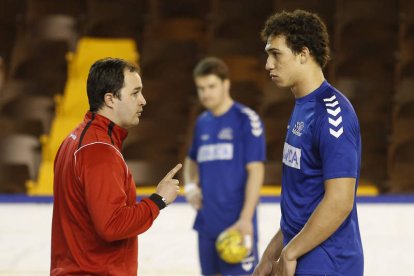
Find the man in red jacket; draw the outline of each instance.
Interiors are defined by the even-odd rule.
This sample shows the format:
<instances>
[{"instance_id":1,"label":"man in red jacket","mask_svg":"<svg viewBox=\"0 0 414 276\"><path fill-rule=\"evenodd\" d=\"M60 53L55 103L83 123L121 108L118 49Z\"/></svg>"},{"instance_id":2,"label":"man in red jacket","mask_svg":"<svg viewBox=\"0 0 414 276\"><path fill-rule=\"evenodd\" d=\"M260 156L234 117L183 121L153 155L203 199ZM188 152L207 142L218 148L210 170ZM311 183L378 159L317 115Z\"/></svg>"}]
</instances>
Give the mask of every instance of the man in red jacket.
<instances>
[{"instance_id":1,"label":"man in red jacket","mask_svg":"<svg viewBox=\"0 0 414 276\"><path fill-rule=\"evenodd\" d=\"M176 199L179 189L177 180L172 178L181 167L181 163L171 170L158 185L154 194L136 203L135 183L121 153L122 142L126 137L128 128L138 125L143 108L146 104L142 91L142 82L136 67L120 59L107 58L96 62L90 70L87 82L87 91L90 108L81 124L69 134L60 147L55 159L54 170L54 204L52 226L51 275L137 275L138 259L138 243L137 236L149 229L161 210Z\"/></svg>"}]
</instances>

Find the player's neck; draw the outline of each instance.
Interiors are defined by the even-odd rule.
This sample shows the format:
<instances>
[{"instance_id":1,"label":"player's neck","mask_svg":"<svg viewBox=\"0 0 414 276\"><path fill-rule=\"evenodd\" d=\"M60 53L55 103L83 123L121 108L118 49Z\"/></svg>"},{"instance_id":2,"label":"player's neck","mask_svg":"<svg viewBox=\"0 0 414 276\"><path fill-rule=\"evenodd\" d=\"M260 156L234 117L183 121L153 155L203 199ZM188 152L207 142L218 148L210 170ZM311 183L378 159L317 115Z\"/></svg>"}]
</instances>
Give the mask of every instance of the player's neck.
<instances>
[{"instance_id":1,"label":"player's neck","mask_svg":"<svg viewBox=\"0 0 414 276\"><path fill-rule=\"evenodd\" d=\"M220 116L227 112L231 107L233 104L233 100L229 97L227 97L222 103L213 109L209 110L213 113L214 116Z\"/></svg>"},{"instance_id":2,"label":"player's neck","mask_svg":"<svg viewBox=\"0 0 414 276\"><path fill-rule=\"evenodd\" d=\"M117 120L114 117L110 110L104 107L100 109L95 113L97 114L107 118L108 119L116 124L117 124Z\"/></svg>"},{"instance_id":3,"label":"player's neck","mask_svg":"<svg viewBox=\"0 0 414 276\"><path fill-rule=\"evenodd\" d=\"M301 79L297 81L295 85L291 88L291 90L294 95L296 99L301 98L311 93L317 89L323 82L325 80L324 75L322 71L318 66L317 68L315 68L309 72L303 74Z\"/></svg>"}]
</instances>

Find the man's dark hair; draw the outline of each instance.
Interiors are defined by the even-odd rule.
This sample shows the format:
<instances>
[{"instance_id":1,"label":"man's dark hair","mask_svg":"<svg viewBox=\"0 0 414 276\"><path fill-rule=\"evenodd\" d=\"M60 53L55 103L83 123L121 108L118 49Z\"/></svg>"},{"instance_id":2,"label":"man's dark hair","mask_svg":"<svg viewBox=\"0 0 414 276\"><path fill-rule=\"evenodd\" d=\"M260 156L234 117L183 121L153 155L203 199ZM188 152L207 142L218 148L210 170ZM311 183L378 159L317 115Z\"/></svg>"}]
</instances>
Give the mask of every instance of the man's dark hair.
<instances>
[{"instance_id":1,"label":"man's dark hair","mask_svg":"<svg viewBox=\"0 0 414 276\"><path fill-rule=\"evenodd\" d=\"M304 47L308 48L311 54L319 65L323 68L329 60L330 49L329 48L329 37L326 26L318 15L302 10L296 10L292 12L288 12L284 11L270 16L266 22L261 34L262 39L266 42L270 36L275 37L281 35L285 36L287 46L295 53L299 53Z\"/></svg>"},{"instance_id":2,"label":"man's dark hair","mask_svg":"<svg viewBox=\"0 0 414 276\"><path fill-rule=\"evenodd\" d=\"M124 84L124 71L129 69L129 72L139 72L138 67L124 60L116 58L106 58L97 61L91 66L87 81L87 93L91 112L96 112L103 106L104 100L104 95L107 93L111 93L119 99L121 98L120 91Z\"/></svg>"},{"instance_id":3,"label":"man's dark hair","mask_svg":"<svg viewBox=\"0 0 414 276\"><path fill-rule=\"evenodd\" d=\"M217 76L218 77L222 80L229 79L229 71L228 67L223 60L220 59L215 57L207 57L199 61L199 62L196 66L193 71L193 77L195 78L210 75L212 74Z\"/></svg>"}]
</instances>

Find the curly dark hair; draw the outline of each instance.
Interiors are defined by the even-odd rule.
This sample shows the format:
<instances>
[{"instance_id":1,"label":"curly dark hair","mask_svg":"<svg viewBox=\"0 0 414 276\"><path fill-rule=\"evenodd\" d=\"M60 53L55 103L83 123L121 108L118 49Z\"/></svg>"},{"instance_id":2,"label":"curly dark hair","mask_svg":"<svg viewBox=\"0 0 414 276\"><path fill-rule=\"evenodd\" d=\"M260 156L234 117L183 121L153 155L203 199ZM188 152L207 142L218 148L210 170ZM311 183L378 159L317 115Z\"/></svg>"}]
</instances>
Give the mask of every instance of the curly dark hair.
<instances>
[{"instance_id":1,"label":"curly dark hair","mask_svg":"<svg viewBox=\"0 0 414 276\"><path fill-rule=\"evenodd\" d=\"M310 53L315 59L322 69L327 63L330 58L329 37L326 26L317 14L312 13L302 10L296 10L292 12L288 12L284 11L273 15L268 18L262 31L261 34L262 39L266 42L270 36L276 36L281 35L285 36L287 45L294 53L298 53L305 47L309 48Z\"/></svg>"}]
</instances>

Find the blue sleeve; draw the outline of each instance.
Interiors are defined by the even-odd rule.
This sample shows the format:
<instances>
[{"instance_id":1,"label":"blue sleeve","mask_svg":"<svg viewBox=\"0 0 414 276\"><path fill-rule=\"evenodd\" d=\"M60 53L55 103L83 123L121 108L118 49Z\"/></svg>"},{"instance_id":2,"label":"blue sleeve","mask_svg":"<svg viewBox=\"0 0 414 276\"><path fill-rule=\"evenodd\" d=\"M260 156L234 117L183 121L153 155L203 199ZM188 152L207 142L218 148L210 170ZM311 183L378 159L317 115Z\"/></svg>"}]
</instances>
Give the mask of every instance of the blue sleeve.
<instances>
[{"instance_id":1,"label":"blue sleeve","mask_svg":"<svg viewBox=\"0 0 414 276\"><path fill-rule=\"evenodd\" d=\"M245 160L244 161L246 165L251 162L260 161L266 161L266 148L265 139L264 126L258 115L256 113L252 113L247 116L243 126L243 144Z\"/></svg>"},{"instance_id":2,"label":"blue sleeve","mask_svg":"<svg viewBox=\"0 0 414 276\"><path fill-rule=\"evenodd\" d=\"M358 124L356 116L351 110L344 110L336 109L340 112L337 114L331 114L324 111L320 117L315 129L316 139L322 163L323 176L324 180L344 177L357 178L358 174L359 158L359 141L360 137Z\"/></svg>"}]
</instances>

